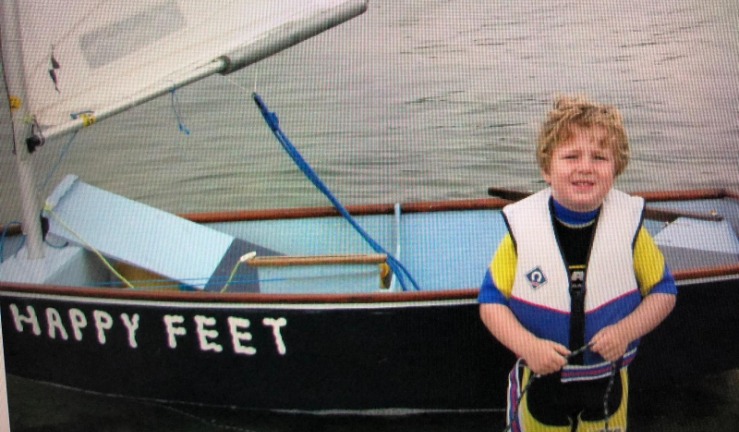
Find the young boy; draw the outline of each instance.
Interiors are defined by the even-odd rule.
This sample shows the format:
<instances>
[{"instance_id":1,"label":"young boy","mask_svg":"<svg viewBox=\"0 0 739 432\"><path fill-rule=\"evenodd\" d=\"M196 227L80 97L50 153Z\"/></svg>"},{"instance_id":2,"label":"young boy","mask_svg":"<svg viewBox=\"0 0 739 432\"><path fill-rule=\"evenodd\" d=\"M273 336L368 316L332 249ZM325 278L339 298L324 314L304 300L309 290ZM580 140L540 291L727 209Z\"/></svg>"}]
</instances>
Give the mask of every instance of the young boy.
<instances>
[{"instance_id":1,"label":"young boy","mask_svg":"<svg viewBox=\"0 0 739 432\"><path fill-rule=\"evenodd\" d=\"M537 159L543 176L549 187L523 200L505 207L503 213L509 232L500 243L484 279L479 296L481 318L490 332L520 358L509 377L508 424L514 431L625 431L627 424L628 379L627 367L634 357L639 340L668 316L675 304L676 286L660 252L642 224L643 200L612 189L615 178L623 172L629 160L629 145L620 114L614 107L595 104L579 98L562 97L557 99L540 132L537 148Z\"/></svg>"}]
</instances>

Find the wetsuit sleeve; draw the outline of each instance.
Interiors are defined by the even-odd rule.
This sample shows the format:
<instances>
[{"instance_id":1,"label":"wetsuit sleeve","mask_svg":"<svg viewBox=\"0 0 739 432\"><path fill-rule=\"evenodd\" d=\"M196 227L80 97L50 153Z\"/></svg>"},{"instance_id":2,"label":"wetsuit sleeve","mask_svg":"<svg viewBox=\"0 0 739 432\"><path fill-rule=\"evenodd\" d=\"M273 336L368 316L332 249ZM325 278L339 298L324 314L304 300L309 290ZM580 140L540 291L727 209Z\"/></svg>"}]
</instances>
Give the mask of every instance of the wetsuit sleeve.
<instances>
[{"instance_id":1,"label":"wetsuit sleeve","mask_svg":"<svg viewBox=\"0 0 739 432\"><path fill-rule=\"evenodd\" d=\"M664 257L651 236L643 226L640 230L635 243L634 252L634 263L636 276L639 283L642 296L648 295L652 293L677 294L677 288L673 277L665 262Z\"/></svg>"},{"instance_id":2,"label":"wetsuit sleeve","mask_svg":"<svg viewBox=\"0 0 739 432\"><path fill-rule=\"evenodd\" d=\"M517 256L515 246L510 234L506 234L499 246L487 270L479 293L478 300L481 303L498 303L507 305L512 292L517 260Z\"/></svg>"}]
</instances>

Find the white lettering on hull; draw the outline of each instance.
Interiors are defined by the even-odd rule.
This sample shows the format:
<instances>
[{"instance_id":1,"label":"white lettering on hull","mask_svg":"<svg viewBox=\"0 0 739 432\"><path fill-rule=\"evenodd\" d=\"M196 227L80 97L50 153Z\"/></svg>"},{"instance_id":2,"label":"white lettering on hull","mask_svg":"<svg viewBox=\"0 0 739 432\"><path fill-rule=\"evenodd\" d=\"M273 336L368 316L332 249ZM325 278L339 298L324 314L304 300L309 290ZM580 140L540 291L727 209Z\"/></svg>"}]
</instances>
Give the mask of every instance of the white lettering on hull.
<instances>
[{"instance_id":1,"label":"white lettering on hull","mask_svg":"<svg viewBox=\"0 0 739 432\"><path fill-rule=\"evenodd\" d=\"M164 315L164 321L165 325L168 336L168 346L174 350L177 346L177 336L184 336L188 333L185 328L180 326L185 321L183 316L175 315Z\"/></svg>"},{"instance_id":2,"label":"white lettering on hull","mask_svg":"<svg viewBox=\"0 0 739 432\"><path fill-rule=\"evenodd\" d=\"M203 351L212 351L220 353L223 349L221 345L211 341L217 339L219 335L218 331L212 328L217 323L215 318L200 315L196 315L194 318L196 325L196 330L198 337L200 348Z\"/></svg>"},{"instance_id":3,"label":"white lettering on hull","mask_svg":"<svg viewBox=\"0 0 739 432\"><path fill-rule=\"evenodd\" d=\"M202 352L223 353L225 345L234 354L252 356L257 355L257 348L253 345L255 332L269 336L273 342L274 352L282 356L286 355L287 349L282 330L287 326L287 319L283 317L266 317L261 320L261 326L253 327L250 320L242 317L228 316L226 322L229 337L221 336L218 318L205 315L194 315L190 324L184 315L168 314L162 316L163 329L141 329L141 316L137 313L125 313L115 316L107 311L96 309L87 314L78 308L70 308L64 314L54 307L46 307L39 315L34 307L28 304L23 311L14 303L10 303L9 310L13 324L18 333L29 332L38 338L44 334L50 339L67 341L72 340L81 342L87 337L93 337L85 332L93 332L98 344L102 346L108 344L111 333L119 326L125 331L127 344L132 349L137 349L139 345L138 339L139 331L153 331L163 332L168 347L173 350L178 349L178 342L190 337L197 341L196 345ZM189 334L188 329L192 330L194 334Z\"/></svg>"},{"instance_id":4,"label":"white lettering on hull","mask_svg":"<svg viewBox=\"0 0 739 432\"><path fill-rule=\"evenodd\" d=\"M130 316L126 313L122 313L120 316L121 320L126 328L128 333L128 340L130 348L137 348L138 346L136 339L136 332L139 326L139 315L137 314Z\"/></svg>"},{"instance_id":5,"label":"white lettering on hull","mask_svg":"<svg viewBox=\"0 0 739 432\"><path fill-rule=\"evenodd\" d=\"M277 319L271 318L263 318L263 324L268 327L272 328L273 335L278 354L284 355L287 353L286 348L281 332L281 328L287 326L287 320L281 317Z\"/></svg>"},{"instance_id":6,"label":"white lettering on hull","mask_svg":"<svg viewBox=\"0 0 739 432\"><path fill-rule=\"evenodd\" d=\"M38 336L41 334L41 330L35 310L32 306L27 306L26 311L27 315L22 315L19 309L15 304L11 304L10 307L11 314L14 321L15 327L18 332L23 332L24 324L28 324L31 326L31 330L34 335Z\"/></svg>"},{"instance_id":7,"label":"white lettering on hull","mask_svg":"<svg viewBox=\"0 0 739 432\"><path fill-rule=\"evenodd\" d=\"M87 328L87 321L86 317L82 311L75 308L71 308L68 312L70 323L70 325L72 328L74 336L77 341L82 341L83 336L82 329Z\"/></svg>"},{"instance_id":8,"label":"white lettering on hull","mask_svg":"<svg viewBox=\"0 0 739 432\"><path fill-rule=\"evenodd\" d=\"M242 331L242 329L248 329L250 326L250 321L246 319L234 317L229 317L228 320L232 343L233 348L235 353L239 354L252 355L256 355L256 349L251 346L245 346L242 341L248 342L252 340L252 334L247 331Z\"/></svg>"},{"instance_id":9,"label":"white lettering on hull","mask_svg":"<svg viewBox=\"0 0 739 432\"><path fill-rule=\"evenodd\" d=\"M97 332L97 338L100 344L103 345L106 343L106 331L110 330L113 326L113 319L111 315L104 311L94 310L93 315Z\"/></svg>"},{"instance_id":10,"label":"white lettering on hull","mask_svg":"<svg viewBox=\"0 0 739 432\"><path fill-rule=\"evenodd\" d=\"M68 340L68 335L62 323L61 316L57 310L53 308L46 308L46 314L48 326L48 336L52 339L56 339L56 336L57 330L63 340Z\"/></svg>"}]
</instances>

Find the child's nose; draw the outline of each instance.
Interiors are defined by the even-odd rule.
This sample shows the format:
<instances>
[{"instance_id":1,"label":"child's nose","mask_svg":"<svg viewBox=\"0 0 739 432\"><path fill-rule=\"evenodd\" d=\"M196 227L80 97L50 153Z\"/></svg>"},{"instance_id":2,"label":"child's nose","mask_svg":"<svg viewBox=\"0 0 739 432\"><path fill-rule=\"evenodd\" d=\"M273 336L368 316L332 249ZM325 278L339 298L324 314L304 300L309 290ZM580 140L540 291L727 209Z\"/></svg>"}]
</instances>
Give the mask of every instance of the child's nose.
<instances>
[{"instance_id":1,"label":"child's nose","mask_svg":"<svg viewBox=\"0 0 739 432\"><path fill-rule=\"evenodd\" d=\"M580 159L578 166L579 169L584 172L589 172L593 169L594 163L593 159L589 157L584 157Z\"/></svg>"}]
</instances>

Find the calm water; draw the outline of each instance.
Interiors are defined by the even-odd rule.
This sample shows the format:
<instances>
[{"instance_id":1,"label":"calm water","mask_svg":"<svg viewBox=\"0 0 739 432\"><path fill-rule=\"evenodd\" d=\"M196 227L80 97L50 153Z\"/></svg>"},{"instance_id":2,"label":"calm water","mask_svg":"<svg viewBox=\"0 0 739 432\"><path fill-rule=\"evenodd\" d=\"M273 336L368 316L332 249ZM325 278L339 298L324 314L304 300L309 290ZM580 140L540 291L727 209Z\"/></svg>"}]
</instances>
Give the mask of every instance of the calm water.
<instances>
[{"instance_id":1,"label":"calm water","mask_svg":"<svg viewBox=\"0 0 739 432\"><path fill-rule=\"evenodd\" d=\"M625 190L689 188L727 185L739 189L739 6L736 1L600 2L388 1L371 1L369 12L355 20L229 77L216 76L177 92L178 108L191 135L180 134L169 96L81 132L68 146L68 137L49 143L38 152L37 175L45 197L64 173L77 173L87 182L170 211L179 212L284 206L325 205L326 201L301 175L270 134L249 96L254 87L278 115L286 132L337 195L346 203L387 202L484 196L489 185L538 189L541 185L532 150L536 130L556 93L578 93L619 106L624 111L635 159L618 183ZM0 224L20 215L13 177L15 172L7 131L0 149ZM67 148L53 178L45 180Z\"/></svg>"},{"instance_id":2,"label":"calm water","mask_svg":"<svg viewBox=\"0 0 739 432\"><path fill-rule=\"evenodd\" d=\"M44 197L67 172L79 175L87 182L172 212L322 205L327 201L309 185L272 138L249 96L255 88L280 118L283 128L333 191L347 204L482 197L490 185L536 189L542 187L532 154L536 129L556 93L578 93L621 107L633 147L633 161L618 183L626 191L724 186L739 188L739 4L735 0L651 2L448 1L375 1L364 16L234 75L213 77L177 92L177 107L191 135L179 133L171 100L168 96L69 138L49 142L37 152L36 170ZM11 379L11 415L15 431L106 430L254 430L497 430L501 420L497 414L364 420L263 416L229 412L185 414L165 407L80 394ZM739 416L738 380L733 372L657 395L634 411L640 430L734 430ZM0 133L0 224L20 218L8 127L4 123Z\"/></svg>"}]
</instances>

